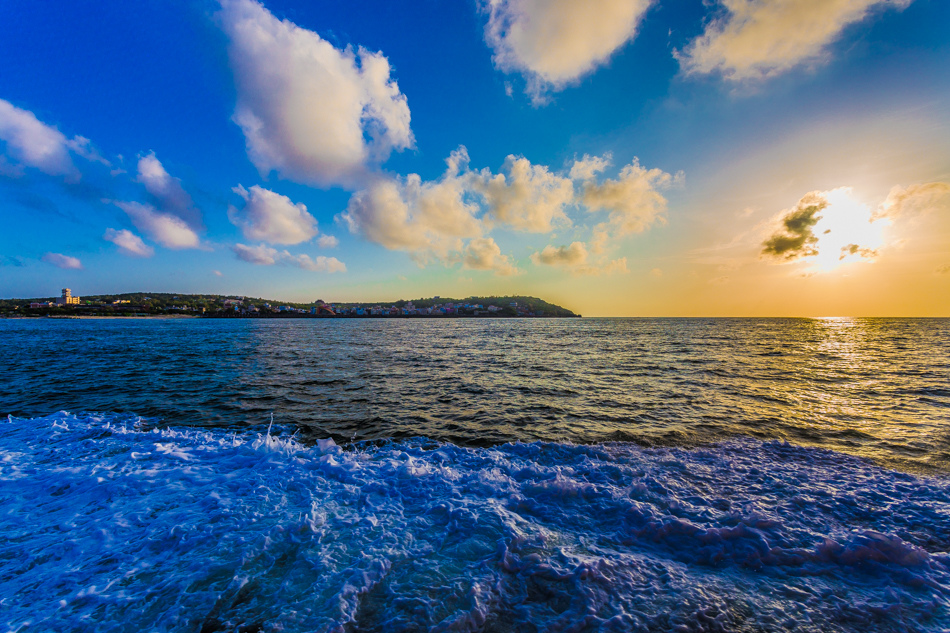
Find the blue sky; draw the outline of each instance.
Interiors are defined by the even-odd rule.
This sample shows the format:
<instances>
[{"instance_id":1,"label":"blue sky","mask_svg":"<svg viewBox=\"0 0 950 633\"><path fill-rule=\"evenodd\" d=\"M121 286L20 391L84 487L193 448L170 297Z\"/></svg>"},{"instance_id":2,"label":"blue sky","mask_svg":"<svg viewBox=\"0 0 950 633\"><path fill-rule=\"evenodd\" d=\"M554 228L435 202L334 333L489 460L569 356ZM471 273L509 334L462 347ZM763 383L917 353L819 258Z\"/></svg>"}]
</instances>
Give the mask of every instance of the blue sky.
<instances>
[{"instance_id":1,"label":"blue sky","mask_svg":"<svg viewBox=\"0 0 950 633\"><path fill-rule=\"evenodd\" d=\"M950 4L936 0L749 0L693 1L603 0L593 12L588 3L530 0L309 3L231 1L100 2L94 8L50 1L0 5L0 189L0 297L46 296L67 285L78 295L138 290L246 294L296 300L390 300L434 295L533 294L588 314L623 315L758 314L945 314L950 308Z\"/></svg>"}]
</instances>

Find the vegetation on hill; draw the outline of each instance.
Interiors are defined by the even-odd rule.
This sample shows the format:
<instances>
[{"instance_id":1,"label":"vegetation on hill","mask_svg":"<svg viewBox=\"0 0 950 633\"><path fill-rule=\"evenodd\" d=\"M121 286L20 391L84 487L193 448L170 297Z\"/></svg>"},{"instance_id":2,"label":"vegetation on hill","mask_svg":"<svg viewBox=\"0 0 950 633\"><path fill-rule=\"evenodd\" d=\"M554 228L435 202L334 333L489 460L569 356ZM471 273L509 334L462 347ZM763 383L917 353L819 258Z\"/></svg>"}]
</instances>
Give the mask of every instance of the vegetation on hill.
<instances>
[{"instance_id":1,"label":"vegetation on hill","mask_svg":"<svg viewBox=\"0 0 950 633\"><path fill-rule=\"evenodd\" d=\"M44 315L91 314L209 314L224 310L226 301L240 300L243 307L254 306L262 310L277 309L282 306L309 311L320 299L305 303L234 295L135 292L81 296L81 304L63 307L55 305L57 297L45 297L22 299L0 299L0 314ZM451 304L457 306L467 305L499 308L495 314L502 316L516 316L528 313L538 316L572 317L579 316L567 309L535 297L523 296L487 296L459 299L439 297L377 302L325 302L341 309L360 309L369 310L376 307L393 307L402 310L411 304L418 309L434 308ZM30 308L30 304L55 304Z\"/></svg>"},{"instance_id":2,"label":"vegetation on hill","mask_svg":"<svg viewBox=\"0 0 950 633\"><path fill-rule=\"evenodd\" d=\"M412 304L418 308L425 308L452 303L456 304L461 303L479 304L486 307L492 305L502 308L509 308L513 304L526 308L531 312L548 316L574 317L578 315L567 309L535 297L519 296L496 296L470 297L463 299L456 299L444 297L439 297L416 299L411 300ZM399 309L406 306L410 301L401 300L390 303ZM364 307L372 304L359 304ZM391 305L387 301L384 305Z\"/></svg>"}]
</instances>

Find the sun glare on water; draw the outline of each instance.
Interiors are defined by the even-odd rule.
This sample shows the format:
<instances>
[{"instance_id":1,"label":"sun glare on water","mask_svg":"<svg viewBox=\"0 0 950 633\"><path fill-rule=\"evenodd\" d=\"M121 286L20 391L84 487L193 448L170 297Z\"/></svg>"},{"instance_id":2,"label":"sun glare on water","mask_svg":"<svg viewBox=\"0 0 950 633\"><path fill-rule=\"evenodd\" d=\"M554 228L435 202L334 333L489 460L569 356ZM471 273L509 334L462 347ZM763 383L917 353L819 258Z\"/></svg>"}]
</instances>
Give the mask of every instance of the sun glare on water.
<instances>
[{"instance_id":1,"label":"sun glare on water","mask_svg":"<svg viewBox=\"0 0 950 633\"><path fill-rule=\"evenodd\" d=\"M814 227L813 232L818 241L816 245L817 255L811 260L817 269L823 271L832 271L847 262L856 260L873 261L879 248L883 245L883 231L888 222L882 218L874 219L871 207L854 198L852 189L848 187L841 187L823 194L829 205L823 210L820 218Z\"/></svg>"}]
</instances>

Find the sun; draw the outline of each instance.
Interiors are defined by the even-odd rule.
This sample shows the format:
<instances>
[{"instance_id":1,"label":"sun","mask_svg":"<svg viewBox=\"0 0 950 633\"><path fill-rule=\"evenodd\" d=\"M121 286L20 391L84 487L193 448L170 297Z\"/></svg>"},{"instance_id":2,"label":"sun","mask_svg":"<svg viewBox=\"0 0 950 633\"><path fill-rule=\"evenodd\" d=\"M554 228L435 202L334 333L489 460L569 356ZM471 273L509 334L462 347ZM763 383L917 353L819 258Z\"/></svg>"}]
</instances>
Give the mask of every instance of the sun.
<instances>
[{"instance_id":1,"label":"sun","mask_svg":"<svg viewBox=\"0 0 950 633\"><path fill-rule=\"evenodd\" d=\"M827 204L813 229L813 233L817 240L815 247L818 253L811 261L818 270L827 272L836 269L847 262L861 260L873 262L884 242L883 231L889 221L883 218L875 218L871 207L855 198L851 187L841 187L824 193Z\"/></svg>"}]
</instances>

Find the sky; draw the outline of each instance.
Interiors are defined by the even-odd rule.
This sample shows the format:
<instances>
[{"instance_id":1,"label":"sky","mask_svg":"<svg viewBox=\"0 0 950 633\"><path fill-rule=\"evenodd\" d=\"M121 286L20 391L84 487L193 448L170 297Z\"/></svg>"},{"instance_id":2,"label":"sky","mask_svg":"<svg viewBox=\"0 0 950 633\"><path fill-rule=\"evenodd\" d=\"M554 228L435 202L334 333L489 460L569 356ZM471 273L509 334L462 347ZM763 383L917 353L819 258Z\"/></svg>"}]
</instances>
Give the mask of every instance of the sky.
<instances>
[{"instance_id":1,"label":"sky","mask_svg":"<svg viewBox=\"0 0 950 633\"><path fill-rule=\"evenodd\" d=\"M589 316L950 316L950 3L942 0L468 0L363 1L148 0L78 3L38 0L0 5L0 297L52 297L68 286L76 296L138 291L248 295L294 301L390 301L434 296L533 295Z\"/></svg>"}]
</instances>

